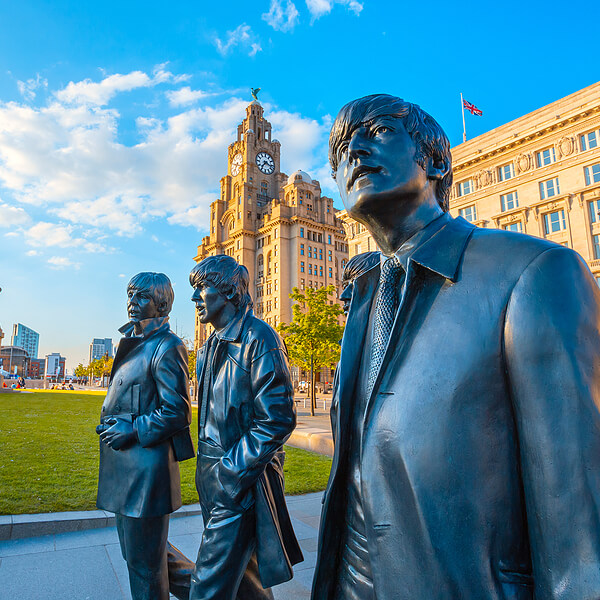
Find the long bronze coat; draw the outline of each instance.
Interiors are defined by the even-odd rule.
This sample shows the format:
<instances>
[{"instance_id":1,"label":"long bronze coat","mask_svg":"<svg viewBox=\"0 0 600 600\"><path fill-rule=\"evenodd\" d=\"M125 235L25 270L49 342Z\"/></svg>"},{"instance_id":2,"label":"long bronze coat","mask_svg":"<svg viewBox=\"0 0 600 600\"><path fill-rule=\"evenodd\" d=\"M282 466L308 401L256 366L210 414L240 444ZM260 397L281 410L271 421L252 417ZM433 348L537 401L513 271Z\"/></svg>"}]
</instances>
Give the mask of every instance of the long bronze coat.
<instances>
[{"instance_id":1,"label":"long bronze coat","mask_svg":"<svg viewBox=\"0 0 600 600\"><path fill-rule=\"evenodd\" d=\"M509 232L476 228L462 219L445 218L447 223L412 254L408 264L406 294L391 334L391 342L365 411L360 460L364 516L377 600L579 600L600 598L600 293L585 263L574 251L543 240ZM379 277L378 266L357 279L341 352L334 462L323 506L313 600L331 600L344 523L349 440L348 433L367 320Z\"/></svg>"},{"instance_id":2,"label":"long bronze coat","mask_svg":"<svg viewBox=\"0 0 600 600\"><path fill-rule=\"evenodd\" d=\"M284 453L281 448L295 427L296 417L286 349L279 336L268 324L254 316L251 309L239 312L217 339L215 333L197 353L197 378L202 383L206 363L207 349L210 343L216 343L212 361L212 409L207 412L205 429L199 430L199 454L208 446L213 449L211 455L220 457L214 468L207 471L197 470L196 479L199 488L205 491L206 498L200 497L201 504L227 508L233 505L256 512L256 551L261 582L264 588L292 579L292 565L304 560L294 533L285 502L283 472ZM202 388L199 388L199 404L202 405Z\"/></svg>"},{"instance_id":3,"label":"long bronze coat","mask_svg":"<svg viewBox=\"0 0 600 600\"><path fill-rule=\"evenodd\" d=\"M169 328L168 317L146 320L141 337L124 337L120 341L111 373L108 391L101 412L101 417L115 416L134 420L139 441L124 450L114 450L100 440L100 462L97 504L99 508L130 517L156 517L171 513L181 506L180 475L178 461L195 456L188 426L191 421L191 406L189 397L187 352L183 343ZM132 327L127 325L120 330L129 333Z\"/></svg>"}]
</instances>

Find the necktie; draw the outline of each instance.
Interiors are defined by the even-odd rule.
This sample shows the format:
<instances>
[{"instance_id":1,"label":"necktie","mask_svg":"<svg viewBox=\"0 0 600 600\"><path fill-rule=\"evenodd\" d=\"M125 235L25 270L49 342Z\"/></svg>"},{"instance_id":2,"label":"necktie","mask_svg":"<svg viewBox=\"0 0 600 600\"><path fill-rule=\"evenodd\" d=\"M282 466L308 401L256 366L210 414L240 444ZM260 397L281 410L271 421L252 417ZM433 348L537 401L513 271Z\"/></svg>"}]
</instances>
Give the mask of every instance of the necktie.
<instances>
[{"instance_id":1,"label":"necktie","mask_svg":"<svg viewBox=\"0 0 600 600\"><path fill-rule=\"evenodd\" d=\"M400 284L404 271L400 261L396 256L385 261L382 267L378 293L376 300L371 358L369 369L368 386L368 396L370 396L384 357L393 324L400 300Z\"/></svg>"},{"instance_id":2,"label":"necktie","mask_svg":"<svg viewBox=\"0 0 600 600\"><path fill-rule=\"evenodd\" d=\"M199 408L199 432L202 431L206 423L208 404L208 397L212 381L212 363L214 354L214 350L217 342L217 337L214 336L208 340L205 362L203 370L203 374L201 380L201 393L202 391L201 402Z\"/></svg>"}]
</instances>

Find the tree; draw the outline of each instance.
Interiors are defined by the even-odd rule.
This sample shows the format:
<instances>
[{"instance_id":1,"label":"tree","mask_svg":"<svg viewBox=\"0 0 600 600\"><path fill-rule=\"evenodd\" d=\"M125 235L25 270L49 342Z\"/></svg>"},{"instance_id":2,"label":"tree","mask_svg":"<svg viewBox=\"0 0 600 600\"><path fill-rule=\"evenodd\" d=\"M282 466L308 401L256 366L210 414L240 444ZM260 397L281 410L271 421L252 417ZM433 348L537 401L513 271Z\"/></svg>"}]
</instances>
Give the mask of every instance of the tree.
<instances>
[{"instance_id":1,"label":"tree","mask_svg":"<svg viewBox=\"0 0 600 600\"><path fill-rule=\"evenodd\" d=\"M87 368L83 366L84 365L80 362L74 370L74 374L77 378L81 378L86 376L87 374Z\"/></svg>"},{"instance_id":2,"label":"tree","mask_svg":"<svg viewBox=\"0 0 600 600\"><path fill-rule=\"evenodd\" d=\"M314 415L316 402L315 397L315 372L325 366L329 366L338 361L340 354L339 342L342 336L343 328L338 322L338 317L344 312L337 302L330 303L329 296L335 294L336 288L332 285L317 289L308 288L303 293L295 286L290 296L296 303L292 307L293 319L290 324L281 323L278 328L285 340L289 353L290 361L294 364L310 371L311 416Z\"/></svg>"}]
</instances>

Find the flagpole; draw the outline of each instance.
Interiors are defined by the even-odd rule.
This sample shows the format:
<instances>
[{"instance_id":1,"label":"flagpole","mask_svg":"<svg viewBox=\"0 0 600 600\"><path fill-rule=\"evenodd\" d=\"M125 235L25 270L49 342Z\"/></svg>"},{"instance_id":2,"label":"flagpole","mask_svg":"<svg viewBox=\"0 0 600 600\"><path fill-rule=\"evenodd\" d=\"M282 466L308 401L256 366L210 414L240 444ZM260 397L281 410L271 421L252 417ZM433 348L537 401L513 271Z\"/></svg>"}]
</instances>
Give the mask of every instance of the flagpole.
<instances>
[{"instance_id":1,"label":"flagpole","mask_svg":"<svg viewBox=\"0 0 600 600\"><path fill-rule=\"evenodd\" d=\"M466 128L464 112L464 102L462 92L460 93L461 99L461 109L462 113L463 129L463 142L467 142L466 133Z\"/></svg>"}]
</instances>

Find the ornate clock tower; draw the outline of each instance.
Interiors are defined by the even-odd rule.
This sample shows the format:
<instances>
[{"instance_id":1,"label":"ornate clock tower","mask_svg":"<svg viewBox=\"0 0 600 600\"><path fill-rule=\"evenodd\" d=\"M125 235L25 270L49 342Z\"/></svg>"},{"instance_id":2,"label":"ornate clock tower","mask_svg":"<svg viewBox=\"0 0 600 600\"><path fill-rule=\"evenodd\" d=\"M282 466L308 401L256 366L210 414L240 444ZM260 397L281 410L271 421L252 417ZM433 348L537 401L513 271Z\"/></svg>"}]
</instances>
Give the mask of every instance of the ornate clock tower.
<instances>
[{"instance_id":1,"label":"ornate clock tower","mask_svg":"<svg viewBox=\"0 0 600 600\"><path fill-rule=\"evenodd\" d=\"M246 107L246 116L237 129L237 139L229 145L227 174L220 179L220 196L210 207L208 234L199 246L194 260L198 262L208 256L226 253L248 268L250 279L250 293L254 303L255 314L275 327L282 322L290 322L292 318L292 302L289 297L293 287L320 287L330 284L339 285L347 256L345 234L331 198L321 196L320 184L303 171L297 171L288 178L280 169L280 143L272 137L271 124L265 119L262 105L256 99ZM208 332L206 327L196 321L195 346L199 347L205 340Z\"/></svg>"}]
</instances>

